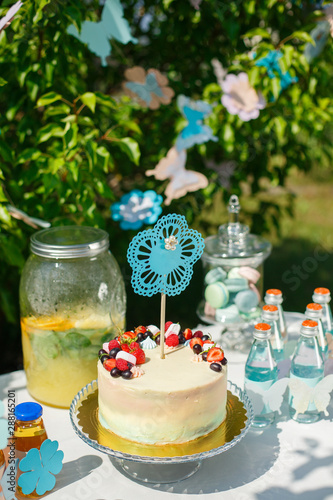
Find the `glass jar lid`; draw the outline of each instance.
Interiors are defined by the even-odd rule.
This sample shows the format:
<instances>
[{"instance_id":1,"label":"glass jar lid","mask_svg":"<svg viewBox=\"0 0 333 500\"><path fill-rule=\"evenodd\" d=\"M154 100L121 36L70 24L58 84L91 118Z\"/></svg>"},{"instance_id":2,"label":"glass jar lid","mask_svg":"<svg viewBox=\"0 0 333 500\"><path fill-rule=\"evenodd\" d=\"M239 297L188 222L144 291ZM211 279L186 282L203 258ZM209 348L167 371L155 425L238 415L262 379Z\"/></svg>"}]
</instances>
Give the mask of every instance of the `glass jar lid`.
<instances>
[{"instance_id":1,"label":"glass jar lid","mask_svg":"<svg viewBox=\"0 0 333 500\"><path fill-rule=\"evenodd\" d=\"M97 228L85 226L60 226L39 231L32 235L30 242L30 248L33 253L39 256L49 258L66 258L91 257L95 256L109 248L109 238L108 233L103 230Z\"/></svg>"},{"instance_id":2,"label":"glass jar lid","mask_svg":"<svg viewBox=\"0 0 333 500\"><path fill-rule=\"evenodd\" d=\"M221 264L221 259L225 265L250 265L255 266L261 264L266 257L270 254L272 246L267 240L259 236L250 234L248 226L240 223L238 220L240 208L239 200L236 195L231 195L228 206L229 216L229 222L220 226L218 235L211 236L205 239L205 250L202 259L214 265Z\"/></svg>"}]
</instances>

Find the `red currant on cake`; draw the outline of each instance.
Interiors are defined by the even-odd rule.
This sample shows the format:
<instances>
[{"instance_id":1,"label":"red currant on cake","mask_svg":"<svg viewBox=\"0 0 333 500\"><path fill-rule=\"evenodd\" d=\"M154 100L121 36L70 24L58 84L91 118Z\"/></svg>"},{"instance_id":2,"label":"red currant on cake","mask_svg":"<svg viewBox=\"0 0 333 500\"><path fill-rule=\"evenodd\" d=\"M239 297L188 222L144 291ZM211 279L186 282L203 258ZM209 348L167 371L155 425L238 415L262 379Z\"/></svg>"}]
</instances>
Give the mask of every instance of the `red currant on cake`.
<instances>
[{"instance_id":1,"label":"red currant on cake","mask_svg":"<svg viewBox=\"0 0 333 500\"><path fill-rule=\"evenodd\" d=\"M140 349L140 344L137 342L132 342L129 347L130 347L130 351L137 349Z\"/></svg>"}]
</instances>

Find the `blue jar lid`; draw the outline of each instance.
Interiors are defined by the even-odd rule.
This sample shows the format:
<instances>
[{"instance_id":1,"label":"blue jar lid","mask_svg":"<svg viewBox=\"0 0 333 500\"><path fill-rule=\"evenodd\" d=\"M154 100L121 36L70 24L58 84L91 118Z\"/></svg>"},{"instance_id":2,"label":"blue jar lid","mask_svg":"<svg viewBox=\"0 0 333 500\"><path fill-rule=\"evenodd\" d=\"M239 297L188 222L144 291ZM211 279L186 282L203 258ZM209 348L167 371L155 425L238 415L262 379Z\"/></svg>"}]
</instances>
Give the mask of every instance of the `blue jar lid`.
<instances>
[{"instance_id":1,"label":"blue jar lid","mask_svg":"<svg viewBox=\"0 0 333 500\"><path fill-rule=\"evenodd\" d=\"M43 413L43 410L41 405L37 403L33 402L25 402L18 404L15 408L15 416L17 420L24 421L30 421L35 420L41 417Z\"/></svg>"}]
</instances>

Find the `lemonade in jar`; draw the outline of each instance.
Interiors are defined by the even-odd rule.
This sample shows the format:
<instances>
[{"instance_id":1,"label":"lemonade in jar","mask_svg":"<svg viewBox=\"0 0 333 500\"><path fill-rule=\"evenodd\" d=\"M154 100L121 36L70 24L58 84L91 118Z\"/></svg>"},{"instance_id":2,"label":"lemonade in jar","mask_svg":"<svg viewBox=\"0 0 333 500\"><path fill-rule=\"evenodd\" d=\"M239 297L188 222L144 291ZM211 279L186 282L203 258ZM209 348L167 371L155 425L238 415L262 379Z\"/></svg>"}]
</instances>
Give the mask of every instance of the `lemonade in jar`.
<instances>
[{"instance_id":1,"label":"lemonade in jar","mask_svg":"<svg viewBox=\"0 0 333 500\"><path fill-rule=\"evenodd\" d=\"M43 230L34 234L31 239L31 254L23 270L20 285L20 299L22 342L24 365L29 393L38 401L51 406L68 408L77 392L88 383L97 377L97 358L100 345L116 335L125 325L126 297L124 283L117 263L109 250L109 241L107 233L97 228L74 226L66 226Z\"/></svg>"}]
</instances>

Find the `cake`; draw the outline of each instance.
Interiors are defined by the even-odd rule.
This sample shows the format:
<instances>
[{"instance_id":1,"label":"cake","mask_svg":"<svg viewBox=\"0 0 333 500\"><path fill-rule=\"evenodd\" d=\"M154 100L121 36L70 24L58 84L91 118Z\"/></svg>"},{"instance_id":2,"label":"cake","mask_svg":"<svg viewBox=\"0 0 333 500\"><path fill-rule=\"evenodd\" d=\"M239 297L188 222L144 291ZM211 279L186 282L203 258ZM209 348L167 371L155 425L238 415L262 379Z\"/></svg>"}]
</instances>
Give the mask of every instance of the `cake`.
<instances>
[{"instance_id":1,"label":"cake","mask_svg":"<svg viewBox=\"0 0 333 500\"><path fill-rule=\"evenodd\" d=\"M222 349L214 344L209 337L198 331L193 333L189 328L180 333L180 325L169 322L166 326L165 341L165 359L160 359L159 332L156 326L138 327L132 332L127 332L103 346L99 353L98 372L98 393L99 419L102 426L125 439L141 443L156 445L186 443L209 433L219 427L226 417L227 385L227 363Z\"/></svg>"}]
</instances>

